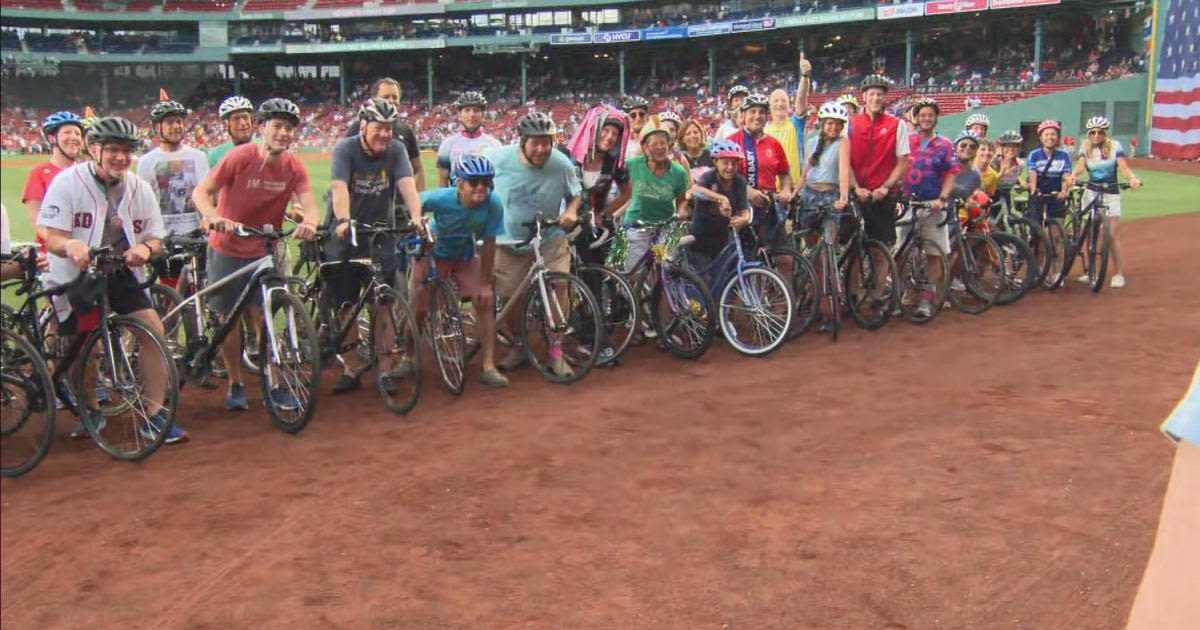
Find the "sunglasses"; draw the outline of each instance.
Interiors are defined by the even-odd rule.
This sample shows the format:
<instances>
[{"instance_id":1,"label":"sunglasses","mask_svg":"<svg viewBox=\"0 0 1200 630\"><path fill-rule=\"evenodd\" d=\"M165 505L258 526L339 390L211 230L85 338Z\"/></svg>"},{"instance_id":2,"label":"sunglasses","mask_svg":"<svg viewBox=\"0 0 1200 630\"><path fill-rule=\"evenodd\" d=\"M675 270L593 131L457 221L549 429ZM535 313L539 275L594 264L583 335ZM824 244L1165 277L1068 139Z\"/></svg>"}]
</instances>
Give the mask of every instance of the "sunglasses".
<instances>
[{"instance_id":1,"label":"sunglasses","mask_svg":"<svg viewBox=\"0 0 1200 630\"><path fill-rule=\"evenodd\" d=\"M1090 136L1093 135L1104 135L1106 132L1103 130L1095 129L1097 130L1090 130L1086 133Z\"/></svg>"},{"instance_id":2,"label":"sunglasses","mask_svg":"<svg viewBox=\"0 0 1200 630\"><path fill-rule=\"evenodd\" d=\"M638 111L633 111L628 114L629 117L639 119L647 117L647 113Z\"/></svg>"},{"instance_id":3,"label":"sunglasses","mask_svg":"<svg viewBox=\"0 0 1200 630\"><path fill-rule=\"evenodd\" d=\"M474 187L486 186L490 187L493 182L493 178L489 177L469 177L464 180L469 186Z\"/></svg>"}]
</instances>

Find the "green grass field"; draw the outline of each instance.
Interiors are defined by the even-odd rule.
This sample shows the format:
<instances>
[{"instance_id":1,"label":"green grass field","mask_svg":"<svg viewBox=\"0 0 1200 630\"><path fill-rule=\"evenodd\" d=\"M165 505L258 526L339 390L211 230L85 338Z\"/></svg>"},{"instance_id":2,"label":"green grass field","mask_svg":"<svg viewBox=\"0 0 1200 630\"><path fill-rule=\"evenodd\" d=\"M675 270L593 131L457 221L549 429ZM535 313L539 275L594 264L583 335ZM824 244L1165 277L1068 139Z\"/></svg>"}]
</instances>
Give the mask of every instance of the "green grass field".
<instances>
[{"instance_id":1,"label":"green grass field","mask_svg":"<svg viewBox=\"0 0 1200 630\"><path fill-rule=\"evenodd\" d=\"M1131 220L1164 215L1200 211L1200 205L1194 193L1187 192L1196 190L1200 178L1141 169L1138 173L1146 187L1136 192L1127 192L1123 197L1123 218ZM11 230L12 238L17 241L31 241L33 231L20 200L26 175L33 164L44 161L44 157L18 157L6 156L0 159L0 197L7 208L12 222ZM300 154L307 166L318 200L322 199L329 185L329 171L328 158L318 154ZM426 152L422 157L428 186L433 187L437 185L437 173L432 152Z\"/></svg>"}]
</instances>

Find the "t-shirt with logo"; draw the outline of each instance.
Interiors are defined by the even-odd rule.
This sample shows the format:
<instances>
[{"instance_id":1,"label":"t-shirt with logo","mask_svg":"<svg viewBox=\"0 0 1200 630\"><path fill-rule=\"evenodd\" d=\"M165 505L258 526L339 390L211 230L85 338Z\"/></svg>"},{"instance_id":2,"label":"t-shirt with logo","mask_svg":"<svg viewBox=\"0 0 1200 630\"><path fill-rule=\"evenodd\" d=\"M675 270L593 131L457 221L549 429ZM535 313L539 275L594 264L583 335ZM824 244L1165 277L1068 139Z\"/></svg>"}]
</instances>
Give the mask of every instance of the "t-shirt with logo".
<instances>
[{"instance_id":1,"label":"t-shirt with logo","mask_svg":"<svg viewBox=\"0 0 1200 630\"><path fill-rule=\"evenodd\" d=\"M461 155L482 155L485 150L502 146L500 142L494 137L484 132L481 129L472 134L464 130L444 138L439 147L437 155L437 167L443 169L450 170L450 182L452 185L456 181L453 175L453 165Z\"/></svg>"},{"instance_id":2,"label":"t-shirt with logo","mask_svg":"<svg viewBox=\"0 0 1200 630\"><path fill-rule=\"evenodd\" d=\"M627 162L632 188L632 197L624 216L624 223L629 226L638 220L650 222L662 222L675 215L677 198L685 193L690 186L690 175L678 162L670 161L667 170L661 177L652 171L645 156L636 156Z\"/></svg>"},{"instance_id":3,"label":"t-shirt with logo","mask_svg":"<svg viewBox=\"0 0 1200 630\"><path fill-rule=\"evenodd\" d=\"M936 200L941 194L942 187L946 176L958 173L960 169L954 147L948 139L938 134L926 139L918 131L909 135L909 162L904 177L904 190L906 195L910 195L919 200Z\"/></svg>"},{"instance_id":4,"label":"t-shirt with logo","mask_svg":"<svg viewBox=\"0 0 1200 630\"><path fill-rule=\"evenodd\" d=\"M401 178L413 176L412 167L403 144L395 138L390 141L387 151L379 155L368 155L357 135L337 141L333 151L331 165L331 180L346 182L350 198L350 217L359 223L367 225L392 222L397 183ZM332 199L327 208L327 217L333 217Z\"/></svg>"},{"instance_id":5,"label":"t-shirt with logo","mask_svg":"<svg viewBox=\"0 0 1200 630\"><path fill-rule=\"evenodd\" d=\"M1043 147L1038 147L1032 151L1026 161L1028 171L1036 175L1038 193L1056 193L1062 190L1063 176L1071 170L1071 156L1063 149L1054 149L1049 155Z\"/></svg>"},{"instance_id":6,"label":"t-shirt with logo","mask_svg":"<svg viewBox=\"0 0 1200 630\"><path fill-rule=\"evenodd\" d=\"M774 192L778 190L777 177L786 176L790 174L790 166L786 152L780 142L775 138L764 133L761 137L753 141L753 149L754 157L757 161L757 182L749 182L751 186L761 191L769 191ZM751 134L747 131L743 130L730 135L727 139L741 144L748 157L740 163L739 173L749 180L748 172L751 155Z\"/></svg>"},{"instance_id":7,"label":"t-shirt with logo","mask_svg":"<svg viewBox=\"0 0 1200 630\"><path fill-rule=\"evenodd\" d=\"M443 259L471 259L475 240L498 237L503 229L504 212L500 198L493 190L479 206L467 207L459 201L457 187L449 187L421 192L422 214L433 216L431 226L436 239L433 256Z\"/></svg>"},{"instance_id":8,"label":"t-shirt with logo","mask_svg":"<svg viewBox=\"0 0 1200 630\"><path fill-rule=\"evenodd\" d=\"M1117 159L1126 157L1120 142L1112 140L1113 150L1106 156L1102 154L1102 147L1098 146L1093 147L1089 153L1081 146L1079 154L1085 157L1085 162L1090 181L1096 183L1117 183Z\"/></svg>"},{"instance_id":9,"label":"t-shirt with logo","mask_svg":"<svg viewBox=\"0 0 1200 630\"><path fill-rule=\"evenodd\" d=\"M218 198L218 215L260 230L267 223L280 230L291 195L311 192L311 186L306 169L300 159L290 152L284 152L272 160L260 155L259 144L251 142L237 147L230 151L210 175L215 185L220 187ZM266 254L262 238L245 238L213 231L209 237L209 245L220 253L239 258L257 258Z\"/></svg>"},{"instance_id":10,"label":"t-shirt with logo","mask_svg":"<svg viewBox=\"0 0 1200 630\"><path fill-rule=\"evenodd\" d=\"M137 164L137 175L149 184L158 201L165 228L168 233L184 234L199 228L200 216L191 196L193 190L209 172L208 157L200 150L190 147L181 147L177 150L169 152L158 147L143 156Z\"/></svg>"}]
</instances>

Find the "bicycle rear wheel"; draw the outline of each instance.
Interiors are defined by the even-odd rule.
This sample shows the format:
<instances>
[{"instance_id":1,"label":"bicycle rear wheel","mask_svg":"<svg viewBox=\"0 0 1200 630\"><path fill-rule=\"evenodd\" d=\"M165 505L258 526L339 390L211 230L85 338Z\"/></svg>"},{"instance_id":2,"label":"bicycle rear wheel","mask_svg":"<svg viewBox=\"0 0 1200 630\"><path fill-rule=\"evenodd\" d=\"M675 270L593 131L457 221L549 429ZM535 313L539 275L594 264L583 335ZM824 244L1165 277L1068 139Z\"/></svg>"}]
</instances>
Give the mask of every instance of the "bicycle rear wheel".
<instances>
[{"instance_id":1,"label":"bicycle rear wheel","mask_svg":"<svg viewBox=\"0 0 1200 630\"><path fill-rule=\"evenodd\" d=\"M47 454L53 437L56 406L50 373L38 350L25 338L6 328L0 328L0 474L10 477L17 477L33 469Z\"/></svg>"},{"instance_id":2,"label":"bicycle rear wheel","mask_svg":"<svg viewBox=\"0 0 1200 630\"><path fill-rule=\"evenodd\" d=\"M1028 243L1016 235L996 231L990 235L999 247L1003 256L1004 270L1004 281L996 300L997 305L1006 305L1014 303L1036 286L1040 272L1040 265L1033 250Z\"/></svg>"},{"instance_id":3,"label":"bicycle rear wheel","mask_svg":"<svg viewBox=\"0 0 1200 630\"><path fill-rule=\"evenodd\" d=\"M541 375L554 383L567 384L575 382L586 376L597 360L601 346L603 319L594 296L583 281L574 275L560 272L546 272L543 277L546 289L545 301L535 278L523 298L521 327L520 334L528 360ZM556 372L553 346L556 339L559 343L567 369Z\"/></svg>"},{"instance_id":4,"label":"bicycle rear wheel","mask_svg":"<svg viewBox=\"0 0 1200 630\"><path fill-rule=\"evenodd\" d=\"M891 307L895 300L896 286L896 270L895 263L886 246L881 242L871 239L862 239L860 247L855 247L848 260L842 263L845 268L844 286L846 293L846 299L851 317L864 329L873 330L883 326L891 316Z\"/></svg>"},{"instance_id":5,"label":"bicycle rear wheel","mask_svg":"<svg viewBox=\"0 0 1200 630\"><path fill-rule=\"evenodd\" d=\"M764 356L779 347L786 338L794 313L791 295L786 282L777 272L762 267L744 269L740 277L735 275L726 284L721 293L718 314L721 327L725 338L735 349L744 354L755 356Z\"/></svg>"},{"instance_id":6,"label":"bicycle rear wheel","mask_svg":"<svg viewBox=\"0 0 1200 630\"><path fill-rule=\"evenodd\" d=\"M311 419L316 407L320 378L320 359L315 328L302 299L283 290L273 290L268 293L270 304L264 311L264 317L270 317L274 332L272 337L264 321L258 335L258 356L262 365L261 385L264 403L275 425L286 432L294 434L303 429Z\"/></svg>"},{"instance_id":7,"label":"bicycle rear wheel","mask_svg":"<svg viewBox=\"0 0 1200 630\"><path fill-rule=\"evenodd\" d=\"M404 414L415 406L420 392L420 335L413 315L406 301L394 290L388 287L380 287L377 291L376 300L371 318L370 336L372 357L378 390L388 408L394 413Z\"/></svg>"},{"instance_id":8,"label":"bicycle rear wheel","mask_svg":"<svg viewBox=\"0 0 1200 630\"><path fill-rule=\"evenodd\" d=\"M117 459L131 461L143 459L154 453L166 438L174 424L179 392L179 381L175 362L167 343L158 332L136 317L120 315L108 318L108 344L102 327L88 335L73 368L73 390L81 400L76 401L83 415L83 424L102 450ZM164 378L164 392L161 400L154 400L145 391L148 378ZM158 408L165 410L161 420L155 419Z\"/></svg>"},{"instance_id":9,"label":"bicycle rear wheel","mask_svg":"<svg viewBox=\"0 0 1200 630\"><path fill-rule=\"evenodd\" d=\"M815 322L819 314L819 301L821 293L812 264L801 252L792 248L783 247L770 249L768 258L770 267L776 271L788 281L791 290L795 312L788 334L789 340L797 337L807 331ZM794 261L789 272L785 264L781 264L781 259Z\"/></svg>"},{"instance_id":10,"label":"bicycle rear wheel","mask_svg":"<svg viewBox=\"0 0 1200 630\"><path fill-rule=\"evenodd\" d=\"M903 253L903 257L898 264L897 299L901 313L910 323L925 324L934 319L940 312L945 301L950 272L945 253L941 252L939 246L919 237L915 237Z\"/></svg>"},{"instance_id":11,"label":"bicycle rear wheel","mask_svg":"<svg viewBox=\"0 0 1200 630\"><path fill-rule=\"evenodd\" d=\"M654 285L648 297L650 308L651 323L661 343L675 356L686 359L697 359L706 352L715 333L718 318L717 309L708 287L700 277L689 269L675 266L668 266L662 269L663 275Z\"/></svg>"},{"instance_id":12,"label":"bicycle rear wheel","mask_svg":"<svg viewBox=\"0 0 1200 630\"><path fill-rule=\"evenodd\" d=\"M457 395L461 393L465 385L466 360L467 352L465 331L461 310L461 303L457 291L451 283L438 277L430 286L430 305L428 313L429 339L443 382L451 393Z\"/></svg>"},{"instance_id":13,"label":"bicycle rear wheel","mask_svg":"<svg viewBox=\"0 0 1200 630\"><path fill-rule=\"evenodd\" d=\"M948 294L949 301L960 311L969 314L981 314L993 305L1002 289L1004 281L1003 256L995 242L983 233L966 233L964 237L951 275L958 283L951 282Z\"/></svg>"},{"instance_id":14,"label":"bicycle rear wheel","mask_svg":"<svg viewBox=\"0 0 1200 630\"><path fill-rule=\"evenodd\" d=\"M580 265L575 274L586 284L596 298L602 319L602 332L604 336L601 347L602 360L610 362L618 358L628 346L637 330L640 318L635 295L627 280L620 274L602 265Z\"/></svg>"}]
</instances>

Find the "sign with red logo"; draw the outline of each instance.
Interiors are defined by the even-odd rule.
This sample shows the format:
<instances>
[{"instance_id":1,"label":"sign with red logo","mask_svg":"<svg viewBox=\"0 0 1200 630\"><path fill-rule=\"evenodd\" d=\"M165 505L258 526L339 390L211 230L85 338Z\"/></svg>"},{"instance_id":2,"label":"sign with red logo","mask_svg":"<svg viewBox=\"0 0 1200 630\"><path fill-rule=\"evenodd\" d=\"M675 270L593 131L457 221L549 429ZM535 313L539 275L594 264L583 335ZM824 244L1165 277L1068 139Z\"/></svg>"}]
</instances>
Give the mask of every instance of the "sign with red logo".
<instances>
[{"instance_id":1,"label":"sign with red logo","mask_svg":"<svg viewBox=\"0 0 1200 630\"><path fill-rule=\"evenodd\" d=\"M1013 8L1035 6L1060 4L1062 0L991 0L991 9L998 9Z\"/></svg>"},{"instance_id":2,"label":"sign with red logo","mask_svg":"<svg viewBox=\"0 0 1200 630\"><path fill-rule=\"evenodd\" d=\"M931 0L925 3L925 15L948 14L963 12L987 10L988 6L988 0Z\"/></svg>"}]
</instances>

